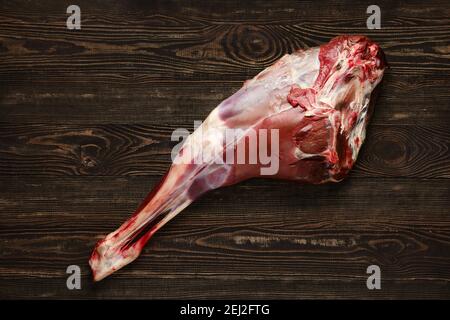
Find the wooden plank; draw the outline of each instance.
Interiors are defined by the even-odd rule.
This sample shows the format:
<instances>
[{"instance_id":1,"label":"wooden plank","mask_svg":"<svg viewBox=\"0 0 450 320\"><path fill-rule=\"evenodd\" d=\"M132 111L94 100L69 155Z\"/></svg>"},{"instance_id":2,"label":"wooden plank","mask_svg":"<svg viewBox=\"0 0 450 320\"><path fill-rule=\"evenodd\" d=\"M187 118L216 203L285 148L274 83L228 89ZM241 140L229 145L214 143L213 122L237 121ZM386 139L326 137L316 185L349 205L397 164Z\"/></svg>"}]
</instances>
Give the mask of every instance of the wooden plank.
<instances>
[{"instance_id":1,"label":"wooden plank","mask_svg":"<svg viewBox=\"0 0 450 320\"><path fill-rule=\"evenodd\" d=\"M340 184L313 186L266 180L256 180L212 192L186 210L154 236L138 261L117 273L95 288L89 279L87 259L97 238L115 229L132 211L157 179L149 177L116 178L112 177L62 177L57 179L36 177L3 177L0 183L3 192L0 204L2 219L0 238L0 285L3 297L25 296L44 297L121 297L251 297L252 292L259 297L355 297L356 292L363 297L448 297L450 250L450 229L448 180L426 180L412 184L410 179L351 179ZM82 266L84 290L76 294L65 289L65 269L70 263ZM365 289L365 268L371 264L379 264L383 273L383 290L377 295ZM11 289L14 283L20 283L24 289ZM427 289L420 293L418 287L427 284ZM188 290L179 290L183 282ZM235 203L245 203L245 210Z\"/></svg>"},{"instance_id":2,"label":"wooden plank","mask_svg":"<svg viewBox=\"0 0 450 320\"><path fill-rule=\"evenodd\" d=\"M186 277L169 278L158 276L153 276L126 278L117 278L112 281L107 280L104 282L93 284L87 276L82 277L82 289L69 291L65 286L66 277L40 279L31 277L8 278L2 281L6 299L20 298L33 299L57 299L62 297L66 299L125 299L169 299L247 299L251 300L258 299L391 299L395 297L399 299L448 299L449 284L443 281L418 280L414 281L396 281L382 282L382 290L366 290L365 270L359 270L361 277L353 280L343 281L326 279L325 281L315 280L280 279L276 280L258 279L217 279L199 278L194 275ZM177 310L167 310L166 315L176 316Z\"/></svg>"},{"instance_id":3,"label":"wooden plank","mask_svg":"<svg viewBox=\"0 0 450 320\"><path fill-rule=\"evenodd\" d=\"M223 79L225 75L228 80L242 81L270 65L287 53L325 43L335 36L342 34L367 34L379 43L384 50L391 68L390 72L395 75L432 75L439 71L448 73L448 48L450 31L439 24L428 28L418 27L402 28L408 32L399 34L395 27L382 29L378 35L368 33L365 24L360 19L357 27L338 28L326 25L316 25L311 29L296 25L219 25L200 27L167 28L167 32L161 37L159 30L143 29L137 40L133 40L133 28L128 32L112 23L106 26L102 25L90 32L82 30L75 34L64 27L45 24L31 25L27 28L23 21L5 21L0 25L4 31L0 34L2 41L2 50L1 77L10 76L8 80L12 84L27 80L56 84L85 82L88 75L90 83L106 82L110 85L121 84L143 85L164 80L214 80ZM110 36L115 33L119 33L119 37L115 39ZM41 74L49 74L44 79ZM310 36L313 40L306 41ZM351 20L349 25L355 24Z\"/></svg>"},{"instance_id":4,"label":"wooden plank","mask_svg":"<svg viewBox=\"0 0 450 320\"><path fill-rule=\"evenodd\" d=\"M170 166L170 155L172 148L178 141L171 141L171 134L174 129L181 127L193 131L193 121L170 126L157 125L98 125L94 126L76 125L24 124L3 124L0 128L0 175L41 175L50 176L73 175L116 175L120 176L139 175L162 175ZM351 177L382 177L439 178L450 178L450 134L447 127L430 127L406 125L372 125L369 130L367 139Z\"/></svg>"},{"instance_id":5,"label":"wooden plank","mask_svg":"<svg viewBox=\"0 0 450 320\"><path fill-rule=\"evenodd\" d=\"M232 23L237 24L257 23L266 25L279 24L300 24L304 22L325 22L331 25L341 25L351 18L356 19L362 13L361 21L365 22L367 17L366 10L368 6L366 1L338 0L324 0L319 7L314 0L291 1L287 0L276 0L269 3L263 0L256 0L251 3L233 0L225 2L218 0L213 0L206 2L199 0L194 0L187 3L156 1L149 3L145 1L118 0L113 3L105 0L78 0L79 6L85 9L86 17L90 15L95 19L90 20L86 18L88 23L97 22L108 23L116 17L124 17L116 21L122 26L127 26L133 23L137 23L149 29L160 26L184 26L183 21L198 21L203 23L218 24ZM431 0L426 8L423 7L423 2L419 0L381 0L377 2L383 12L383 23L387 26L399 26L403 22L409 25L417 25L428 26L430 21L443 25L448 24L448 13L449 9L447 0ZM56 2L52 0L43 0L35 3L31 3L25 0L16 0L0 4L3 14L8 17L23 16L23 19L41 19L43 23L50 22L61 14L71 2L66 0Z\"/></svg>"},{"instance_id":6,"label":"wooden plank","mask_svg":"<svg viewBox=\"0 0 450 320\"><path fill-rule=\"evenodd\" d=\"M181 122L188 123L191 127L194 120L202 120L223 100L230 96L240 88L241 82L229 82L225 81L195 82L183 81L159 84L149 84L144 88L133 87L115 88L87 83L85 87L75 86L59 86L34 84L17 87L6 86L0 88L0 115L0 120L15 123L62 123L89 124L128 123L154 125L175 125ZM428 77L410 75L399 77L393 76L387 72L371 123L376 124L404 124L445 126L450 122L448 76L440 73Z\"/></svg>"}]
</instances>

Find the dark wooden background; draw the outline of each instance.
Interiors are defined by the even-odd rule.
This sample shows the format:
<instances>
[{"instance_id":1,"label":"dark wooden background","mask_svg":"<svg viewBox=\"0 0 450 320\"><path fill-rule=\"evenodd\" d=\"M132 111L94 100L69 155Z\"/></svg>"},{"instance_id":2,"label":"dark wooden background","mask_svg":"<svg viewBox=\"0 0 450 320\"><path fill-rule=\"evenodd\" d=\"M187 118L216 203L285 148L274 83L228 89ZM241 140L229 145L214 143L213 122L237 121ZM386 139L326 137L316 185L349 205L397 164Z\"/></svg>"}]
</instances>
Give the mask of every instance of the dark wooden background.
<instances>
[{"instance_id":1,"label":"dark wooden background","mask_svg":"<svg viewBox=\"0 0 450 320\"><path fill-rule=\"evenodd\" d=\"M366 30L366 7L374 1L300 1L119 1L77 0L82 16L82 30L66 30L66 8L73 1L0 1L0 298L450 298L450 105L450 10L449 1L376 1L382 11L382 30ZM116 228L130 215L170 165L171 131L178 127L192 128L194 120L201 120L222 100L234 92L249 78L293 50L322 44L338 34L366 34L381 44L390 64L360 158L349 178L340 184L318 186L300 185L282 181L254 180L210 193L187 209L155 235L136 262L98 284L92 284L87 261L96 241ZM76 264L82 268L82 290L69 291L66 287L66 266ZM366 290L366 268L373 263L382 267L382 290Z\"/></svg>"}]
</instances>

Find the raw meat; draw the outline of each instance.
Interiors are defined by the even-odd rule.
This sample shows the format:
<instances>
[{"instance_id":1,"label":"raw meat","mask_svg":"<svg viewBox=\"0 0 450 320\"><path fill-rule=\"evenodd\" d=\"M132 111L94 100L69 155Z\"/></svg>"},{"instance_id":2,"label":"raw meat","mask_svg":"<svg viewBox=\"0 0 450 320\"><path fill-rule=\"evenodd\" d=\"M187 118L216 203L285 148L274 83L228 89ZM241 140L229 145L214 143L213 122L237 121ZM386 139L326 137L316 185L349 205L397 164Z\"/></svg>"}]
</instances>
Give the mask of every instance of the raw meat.
<instances>
[{"instance_id":1,"label":"raw meat","mask_svg":"<svg viewBox=\"0 0 450 320\"><path fill-rule=\"evenodd\" d=\"M186 140L174 158L171 168L128 221L97 244L90 259L94 280L100 280L136 259L146 243L155 232L205 192L223 186L234 184L246 179L259 176L280 179L285 179L316 184L341 181L353 166L365 137L366 128L373 104L372 93L382 78L385 67L385 58L379 46L364 36L339 36L324 45L306 50L301 50L285 56L250 80L246 81L242 88L215 108L201 125Z\"/></svg>"}]
</instances>

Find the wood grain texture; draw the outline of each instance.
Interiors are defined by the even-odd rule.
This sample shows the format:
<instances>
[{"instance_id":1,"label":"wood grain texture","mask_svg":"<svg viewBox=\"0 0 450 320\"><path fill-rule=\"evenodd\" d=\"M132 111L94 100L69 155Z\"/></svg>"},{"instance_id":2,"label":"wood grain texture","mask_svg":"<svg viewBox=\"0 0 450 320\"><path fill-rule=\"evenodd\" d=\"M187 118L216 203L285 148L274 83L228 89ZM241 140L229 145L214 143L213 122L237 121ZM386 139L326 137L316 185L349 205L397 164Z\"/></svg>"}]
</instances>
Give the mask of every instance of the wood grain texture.
<instances>
[{"instance_id":1,"label":"wood grain texture","mask_svg":"<svg viewBox=\"0 0 450 320\"><path fill-rule=\"evenodd\" d=\"M131 84L114 86L103 83L91 85L85 80L93 77L85 75L84 84L64 83L62 79L60 84L40 84L33 80L26 86L16 86L9 82L4 86L0 86L0 101L2 105L0 112L0 118L15 123L67 123L91 125L96 124L124 123L156 125L168 125L181 124L192 127L195 120L203 120L214 107L241 87L244 80L228 82L228 75L223 75L224 80L208 81L185 80L146 84L140 89L138 83L135 88ZM394 76L388 72L385 77L373 118L374 123L381 124L445 126L450 120L448 106L450 87L447 73L438 72L434 75L425 76L417 75ZM241 80L253 77L243 74ZM251 75L255 75L264 68L261 67Z\"/></svg>"},{"instance_id":2,"label":"wood grain texture","mask_svg":"<svg viewBox=\"0 0 450 320\"><path fill-rule=\"evenodd\" d=\"M376 1L382 11L382 30L366 30L366 9L370 2L340 1L137 1L80 0L83 30L71 31L65 28L67 1L19 1L0 1L0 298L388 298L450 298L450 136L449 132L450 116L450 7L447 1ZM327 42L333 36L345 33L364 33L380 43L390 63L360 157L348 179L339 184L313 186L260 179L213 191L192 205L156 234L137 261L99 284L91 283L87 261L94 243L122 223L156 183L170 164L171 132L180 126L191 130L194 120L203 120L216 105L238 89L244 80L252 77L286 53ZM382 291L366 290L366 267L376 263L382 268ZM75 264L82 268L82 290L66 290L66 266Z\"/></svg>"},{"instance_id":3,"label":"wood grain texture","mask_svg":"<svg viewBox=\"0 0 450 320\"><path fill-rule=\"evenodd\" d=\"M0 129L0 175L41 175L50 176L73 175L111 175L115 176L154 175L162 176L170 166L172 149L180 140L171 141L171 133L178 128L185 128L193 132L193 123L181 123L170 125L121 125L115 124L91 126L82 125L4 124ZM372 125L367 133L370 137L362 150L357 163L351 175L355 177L382 177L439 178L450 178L450 133L447 127L441 127L402 125Z\"/></svg>"}]
</instances>

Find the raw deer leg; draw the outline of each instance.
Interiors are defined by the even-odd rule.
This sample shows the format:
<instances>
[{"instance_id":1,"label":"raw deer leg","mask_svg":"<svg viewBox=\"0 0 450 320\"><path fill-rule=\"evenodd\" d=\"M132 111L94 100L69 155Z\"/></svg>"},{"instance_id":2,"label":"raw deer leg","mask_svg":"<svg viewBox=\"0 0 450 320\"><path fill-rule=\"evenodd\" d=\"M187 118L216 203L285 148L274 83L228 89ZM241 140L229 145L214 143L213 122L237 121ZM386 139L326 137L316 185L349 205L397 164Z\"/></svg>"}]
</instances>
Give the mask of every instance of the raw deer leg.
<instances>
[{"instance_id":1,"label":"raw deer leg","mask_svg":"<svg viewBox=\"0 0 450 320\"><path fill-rule=\"evenodd\" d=\"M207 191L254 177L263 176L318 184L331 181L336 182L342 180L353 166L365 137L365 132L372 106L371 100L372 92L381 80L385 69L384 55L378 45L361 36L341 36L320 47L285 55L276 63L245 83L242 88L215 108L200 127L186 139L173 164L158 186L153 190L131 218L118 229L99 242L92 253L90 264L96 281L100 280L137 258L145 244L155 232L197 198ZM257 162L239 162L239 150L244 150L244 159L248 160L257 153ZM253 150L248 142L256 138L257 151ZM230 128L235 134L231 144L227 137ZM270 163L262 161L270 155Z\"/></svg>"}]
</instances>

